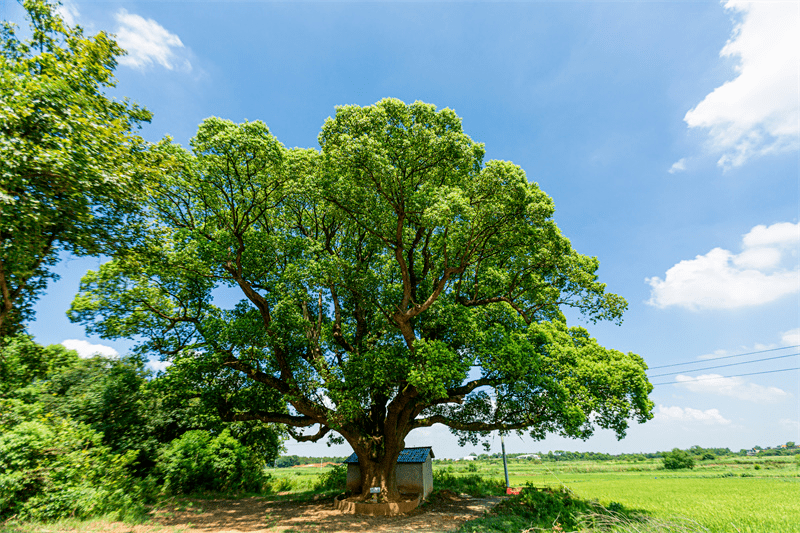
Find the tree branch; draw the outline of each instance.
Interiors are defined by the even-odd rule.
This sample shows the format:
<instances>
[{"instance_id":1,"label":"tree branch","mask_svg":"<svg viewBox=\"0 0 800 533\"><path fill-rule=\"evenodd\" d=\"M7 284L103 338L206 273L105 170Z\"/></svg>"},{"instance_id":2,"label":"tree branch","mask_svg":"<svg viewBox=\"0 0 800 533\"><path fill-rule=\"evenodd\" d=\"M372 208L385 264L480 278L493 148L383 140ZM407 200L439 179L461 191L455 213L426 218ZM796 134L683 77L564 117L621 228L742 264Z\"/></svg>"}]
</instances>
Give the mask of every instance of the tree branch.
<instances>
[{"instance_id":1,"label":"tree branch","mask_svg":"<svg viewBox=\"0 0 800 533\"><path fill-rule=\"evenodd\" d=\"M532 418L509 424L505 424L501 422L492 423L482 422L466 422L458 421L443 415L433 415L429 417L415 420L411 426L413 430L422 427L429 427L437 423L445 425L453 429L465 431L482 431L505 430L515 430L524 429L534 424L535 420Z\"/></svg>"},{"instance_id":2,"label":"tree branch","mask_svg":"<svg viewBox=\"0 0 800 533\"><path fill-rule=\"evenodd\" d=\"M330 432L330 427L320 424L320 428L318 432L314 434L310 435L302 435L297 433L290 428L287 428L287 431L291 437L295 440L299 442L316 442Z\"/></svg>"}]
</instances>

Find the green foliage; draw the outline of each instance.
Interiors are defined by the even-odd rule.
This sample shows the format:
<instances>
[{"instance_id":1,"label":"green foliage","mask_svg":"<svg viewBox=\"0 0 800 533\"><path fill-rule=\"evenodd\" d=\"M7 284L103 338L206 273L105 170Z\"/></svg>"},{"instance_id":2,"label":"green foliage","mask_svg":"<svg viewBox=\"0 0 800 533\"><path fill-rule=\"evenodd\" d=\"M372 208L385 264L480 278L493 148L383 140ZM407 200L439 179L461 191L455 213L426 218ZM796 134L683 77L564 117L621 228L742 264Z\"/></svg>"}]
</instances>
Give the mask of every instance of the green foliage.
<instances>
[{"instance_id":1,"label":"green foliage","mask_svg":"<svg viewBox=\"0 0 800 533\"><path fill-rule=\"evenodd\" d=\"M346 465L338 465L331 468L319 476L313 487L315 491L325 492L342 491L345 489L347 478L347 469Z\"/></svg>"},{"instance_id":2,"label":"green foliage","mask_svg":"<svg viewBox=\"0 0 800 533\"><path fill-rule=\"evenodd\" d=\"M31 385L34 381L44 379L50 374L61 368L75 364L78 360L77 353L59 345L52 345L44 347L34 342L31 336L23 334L0 338L0 398L16 397L20 395L19 390Z\"/></svg>"},{"instance_id":3,"label":"green foliage","mask_svg":"<svg viewBox=\"0 0 800 533\"><path fill-rule=\"evenodd\" d=\"M122 516L143 512L139 488L132 482L127 469L135 459L137 453L115 454L101 443L101 435L84 424L62 419L48 417L38 421L24 422L0 434L0 516L16 515L21 518L48 520L67 516L84 517L107 514Z\"/></svg>"},{"instance_id":4,"label":"green foliage","mask_svg":"<svg viewBox=\"0 0 800 533\"><path fill-rule=\"evenodd\" d=\"M0 311L0 337L15 333L31 315L33 302L53 276L50 267L57 262L59 252L68 251L77 255L100 254L109 243L127 239L134 227L127 218L136 210L144 141L131 132L141 123L150 120L150 112L126 101L120 102L105 96L104 91L115 85L113 74L117 57L124 51L104 32L87 38L81 29L67 27L57 13L55 4L42 0L25 0L23 4L30 22L31 39L19 40L14 25L4 21L0 27L0 241L0 285L2 292Z\"/></svg>"},{"instance_id":5,"label":"green foliage","mask_svg":"<svg viewBox=\"0 0 800 533\"><path fill-rule=\"evenodd\" d=\"M86 424L101 435L103 443L115 453L136 452L138 471L152 466L159 440L152 422L154 398L147 388L147 380L150 376L141 359L134 357L111 359L100 357L80 359L76 353L58 345L43 347L35 343L30 336L20 335L5 339L5 346L0 349L0 373L5 378L0 385L0 403L5 396L7 408L0 411L0 426L10 427L27 420L34 420L37 415L47 415Z\"/></svg>"},{"instance_id":6,"label":"green foliage","mask_svg":"<svg viewBox=\"0 0 800 533\"><path fill-rule=\"evenodd\" d=\"M102 435L102 442L118 454L135 450L139 469L146 469L152 466L159 443L158 435L154 433L151 421L153 399L147 389L147 380L150 376L142 360L136 357L123 357L117 360L101 357L77 360L73 365L62 368L50 375L46 385L46 394L42 395L40 400L46 409L58 416L85 423Z\"/></svg>"},{"instance_id":7,"label":"green foliage","mask_svg":"<svg viewBox=\"0 0 800 533\"><path fill-rule=\"evenodd\" d=\"M201 428L216 433L228 428L232 436L263 458L267 464L272 464L282 449L283 432L273 425L257 420L222 421L219 407L244 409L248 406L254 409L267 409L273 400L270 391L248 386L248 381L234 372L221 373L192 357L180 357L156 378L147 383L147 392L154 399L149 418L152 432L157 435L160 442L170 442L188 430Z\"/></svg>"},{"instance_id":8,"label":"green foliage","mask_svg":"<svg viewBox=\"0 0 800 533\"><path fill-rule=\"evenodd\" d=\"M671 452L664 453L663 460L664 468L669 470L686 469L690 469L694 468L695 464L694 458L686 451L675 448Z\"/></svg>"},{"instance_id":9,"label":"green foliage","mask_svg":"<svg viewBox=\"0 0 800 533\"><path fill-rule=\"evenodd\" d=\"M208 491L231 493L245 491L259 491L267 480L263 471L264 467L263 459L257 456L231 436L229 430L225 429L215 437L204 431L188 431L163 450L156 466L156 472L163 481L163 491L170 494L178 494Z\"/></svg>"},{"instance_id":10,"label":"green foliage","mask_svg":"<svg viewBox=\"0 0 800 533\"><path fill-rule=\"evenodd\" d=\"M484 518L467 523L458 530L462 533L505 533L513 531L528 531L541 528L547 531L574 531L585 526L584 516L596 511L598 507L576 497L568 491L527 486L520 494L500 502Z\"/></svg>"},{"instance_id":11,"label":"green foliage","mask_svg":"<svg viewBox=\"0 0 800 533\"><path fill-rule=\"evenodd\" d=\"M261 423L247 422L224 424L211 406L185 391L192 386L171 381L164 375L153 379L138 356L110 359L99 357L80 359L75 352L59 346L41 347L28 336L21 335L7 340L0 350L0 371L3 377L0 399L0 426L3 438L0 449L0 514L49 520L70 516L85 517L107 514L126 515L139 513L144 498L156 493L157 476L151 475L159 452L163 449L161 467L172 482L173 492L184 490L214 490L223 491L256 490L262 485L264 459L278 455L278 432ZM203 473L203 465L181 465L195 440L200 442L198 449L210 472ZM169 442L185 432L188 424L208 429L194 432L182 441ZM256 442L249 446L232 437L236 431ZM180 405L183 399L196 401L193 410Z\"/></svg>"},{"instance_id":12,"label":"green foliage","mask_svg":"<svg viewBox=\"0 0 800 533\"><path fill-rule=\"evenodd\" d=\"M281 456L275 460L274 465L277 468L285 468L290 467L301 464L300 459L296 454L291 456Z\"/></svg>"},{"instance_id":13,"label":"green foliage","mask_svg":"<svg viewBox=\"0 0 800 533\"><path fill-rule=\"evenodd\" d=\"M459 494L463 493L468 494L474 497L484 497L501 494L505 492L505 483L498 478L493 478L476 474L462 475L458 475L442 470L435 470L433 473L434 488L438 490L449 490Z\"/></svg>"}]
</instances>

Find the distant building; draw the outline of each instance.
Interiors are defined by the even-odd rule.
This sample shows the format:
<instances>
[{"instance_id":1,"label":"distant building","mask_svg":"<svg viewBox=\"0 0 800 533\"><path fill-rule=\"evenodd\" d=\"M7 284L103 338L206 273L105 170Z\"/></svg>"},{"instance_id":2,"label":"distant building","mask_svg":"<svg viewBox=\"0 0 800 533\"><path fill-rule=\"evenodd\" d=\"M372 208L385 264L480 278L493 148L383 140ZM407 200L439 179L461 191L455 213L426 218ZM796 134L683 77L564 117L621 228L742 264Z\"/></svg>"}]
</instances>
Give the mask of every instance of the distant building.
<instances>
[{"instance_id":1,"label":"distant building","mask_svg":"<svg viewBox=\"0 0 800 533\"><path fill-rule=\"evenodd\" d=\"M532 459L539 460L541 459L539 455L537 454L526 454L522 455L516 456L517 459Z\"/></svg>"},{"instance_id":2,"label":"distant building","mask_svg":"<svg viewBox=\"0 0 800 533\"><path fill-rule=\"evenodd\" d=\"M398 457L396 473L398 489L404 493L422 494L423 499L433 490L432 461L434 455L431 447L418 447L416 448L405 448ZM361 492L361 484L360 469L357 455L354 453L343 462L347 465L347 489L353 493Z\"/></svg>"},{"instance_id":3,"label":"distant building","mask_svg":"<svg viewBox=\"0 0 800 533\"><path fill-rule=\"evenodd\" d=\"M470 461L476 460L479 457L471 455L470 456L466 456L461 459L461 460Z\"/></svg>"}]
</instances>

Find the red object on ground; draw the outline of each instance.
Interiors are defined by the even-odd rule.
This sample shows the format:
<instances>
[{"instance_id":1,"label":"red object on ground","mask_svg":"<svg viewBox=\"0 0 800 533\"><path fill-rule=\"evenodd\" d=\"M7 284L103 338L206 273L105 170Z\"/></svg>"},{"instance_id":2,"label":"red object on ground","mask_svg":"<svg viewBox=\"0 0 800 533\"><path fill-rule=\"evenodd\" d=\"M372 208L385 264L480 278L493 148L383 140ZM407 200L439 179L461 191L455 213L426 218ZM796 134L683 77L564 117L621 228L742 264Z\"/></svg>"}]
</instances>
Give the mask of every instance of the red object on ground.
<instances>
[{"instance_id":1,"label":"red object on ground","mask_svg":"<svg viewBox=\"0 0 800 533\"><path fill-rule=\"evenodd\" d=\"M507 487L506 492L507 495L518 495L521 493L521 489L515 488Z\"/></svg>"}]
</instances>

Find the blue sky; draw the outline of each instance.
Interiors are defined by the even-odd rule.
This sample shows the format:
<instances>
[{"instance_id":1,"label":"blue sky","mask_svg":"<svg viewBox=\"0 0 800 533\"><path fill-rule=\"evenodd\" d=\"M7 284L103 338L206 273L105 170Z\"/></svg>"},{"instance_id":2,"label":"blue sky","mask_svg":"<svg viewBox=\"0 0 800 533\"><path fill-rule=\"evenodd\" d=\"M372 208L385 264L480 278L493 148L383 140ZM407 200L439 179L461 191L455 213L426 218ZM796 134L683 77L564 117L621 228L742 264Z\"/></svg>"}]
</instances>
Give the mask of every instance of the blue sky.
<instances>
[{"instance_id":1,"label":"blue sky","mask_svg":"<svg viewBox=\"0 0 800 533\"><path fill-rule=\"evenodd\" d=\"M238 121L260 119L287 146L315 147L321 125L338 104L369 105L385 97L425 101L457 111L469 136L486 145L488 159L513 160L555 200L557 222L579 252L599 257L601 279L630 302L623 325L587 326L603 345L640 354L653 367L772 349L776 350L737 358L653 370L649 373L681 372L652 379L654 389L655 419L633 427L622 442L602 431L587 442L550 437L540 442L510 436L505 444L511 452L565 449L616 452L654 451L696 445L741 448L800 440L800 371L736 377L727 376L800 367L800 356L692 372L696 368L796 354L800 343L800 87L800 4L731 2L182 2L94 2L65 3L61 12L90 32L113 32L129 54L120 60L114 96L132 98L155 113L142 134L153 142L168 134L185 146L202 120L211 115ZM38 303L36 320L28 327L38 341L122 354L130 344L87 337L82 327L70 324L64 315L85 271L97 267L101 260L66 258L56 268L61 277ZM435 445L437 457L456 457L481 448L459 448L445 428L436 427L409 434L407 445ZM303 455L347 454L346 447L287 443L288 452ZM20 6L6 0L0 14L21 23Z\"/></svg>"}]
</instances>

